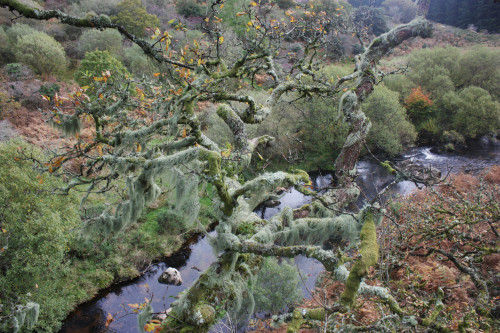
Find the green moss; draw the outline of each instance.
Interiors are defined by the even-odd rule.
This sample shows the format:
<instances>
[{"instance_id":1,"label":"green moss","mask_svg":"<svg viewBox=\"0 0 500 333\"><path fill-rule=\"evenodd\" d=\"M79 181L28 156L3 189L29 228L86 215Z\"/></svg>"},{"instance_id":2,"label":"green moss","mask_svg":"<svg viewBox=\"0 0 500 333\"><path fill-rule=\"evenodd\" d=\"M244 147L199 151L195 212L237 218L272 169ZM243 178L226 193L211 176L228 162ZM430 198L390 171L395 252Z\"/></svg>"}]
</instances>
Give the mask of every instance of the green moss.
<instances>
[{"instance_id":1,"label":"green moss","mask_svg":"<svg viewBox=\"0 0 500 333\"><path fill-rule=\"evenodd\" d=\"M379 249L377 241L376 230L373 213L369 211L364 213L364 223L360 235L361 242L360 249L360 256L356 261L350 272L347 280L345 289L341 296L341 304L348 306L352 306L354 303L356 295L363 277L368 274L370 267L374 265L378 262L378 253Z\"/></svg>"}]
</instances>

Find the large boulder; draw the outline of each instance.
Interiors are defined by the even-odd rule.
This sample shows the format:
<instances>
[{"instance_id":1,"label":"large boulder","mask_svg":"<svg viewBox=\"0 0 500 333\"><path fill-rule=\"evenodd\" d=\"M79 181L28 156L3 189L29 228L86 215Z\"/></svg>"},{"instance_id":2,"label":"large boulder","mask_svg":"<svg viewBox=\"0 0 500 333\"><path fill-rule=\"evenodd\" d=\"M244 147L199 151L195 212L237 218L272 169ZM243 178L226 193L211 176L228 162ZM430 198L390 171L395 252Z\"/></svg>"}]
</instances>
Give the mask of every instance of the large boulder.
<instances>
[{"instance_id":1,"label":"large boulder","mask_svg":"<svg viewBox=\"0 0 500 333\"><path fill-rule=\"evenodd\" d=\"M170 267L164 271L157 280L161 283L172 285L181 285L183 281L182 280L180 272L177 269Z\"/></svg>"}]
</instances>

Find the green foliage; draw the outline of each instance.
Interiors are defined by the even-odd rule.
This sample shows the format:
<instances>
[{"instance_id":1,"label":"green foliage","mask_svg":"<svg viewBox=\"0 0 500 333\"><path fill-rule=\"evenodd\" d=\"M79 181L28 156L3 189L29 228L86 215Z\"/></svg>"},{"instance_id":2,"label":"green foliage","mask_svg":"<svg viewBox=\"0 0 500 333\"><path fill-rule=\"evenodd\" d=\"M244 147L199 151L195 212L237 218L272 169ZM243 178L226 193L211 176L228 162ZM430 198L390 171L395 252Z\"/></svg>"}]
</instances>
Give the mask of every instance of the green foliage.
<instances>
[{"instance_id":1,"label":"green foliage","mask_svg":"<svg viewBox=\"0 0 500 333\"><path fill-rule=\"evenodd\" d=\"M168 209L163 211L159 214L157 219L158 225L158 232L161 234L172 233L181 231L183 232L187 230L183 230L182 225L183 218L179 214L174 211Z\"/></svg>"},{"instance_id":2,"label":"green foliage","mask_svg":"<svg viewBox=\"0 0 500 333\"><path fill-rule=\"evenodd\" d=\"M14 57L11 46L9 44L9 39L6 33L3 28L3 27L0 26L0 65L2 65L11 62L14 58Z\"/></svg>"},{"instance_id":3,"label":"green foliage","mask_svg":"<svg viewBox=\"0 0 500 333\"><path fill-rule=\"evenodd\" d=\"M47 74L57 72L63 72L66 68L67 64L65 52L60 43L50 36L42 32L36 32L18 37L17 44L15 48L15 52L16 60L30 66L38 74Z\"/></svg>"},{"instance_id":4,"label":"green foliage","mask_svg":"<svg viewBox=\"0 0 500 333\"><path fill-rule=\"evenodd\" d=\"M104 14L109 16L117 14L117 6L120 2L120 0L108 0L104 1L100 0L82 0L78 1L70 1L72 2L71 6L69 10L69 14L77 16L82 16L86 13L92 12L98 14Z\"/></svg>"},{"instance_id":5,"label":"green foliage","mask_svg":"<svg viewBox=\"0 0 500 333\"><path fill-rule=\"evenodd\" d=\"M56 83L48 83L43 85L42 85L39 90L39 94L42 95L50 97L51 100L53 100L56 93L58 93L60 90L60 86Z\"/></svg>"},{"instance_id":6,"label":"green foliage","mask_svg":"<svg viewBox=\"0 0 500 333\"><path fill-rule=\"evenodd\" d=\"M255 301L255 311L267 311L272 313L276 313L282 310L286 307L298 301L302 298L302 294L300 286L301 282L296 268L293 263L286 260L280 262L274 257L264 258L261 270L259 271L253 290Z\"/></svg>"},{"instance_id":7,"label":"green foliage","mask_svg":"<svg viewBox=\"0 0 500 333\"><path fill-rule=\"evenodd\" d=\"M434 91L429 88L438 86L440 83L434 83L435 79L443 75L453 78L458 69L459 64L460 52L459 48L447 47L445 48L423 49L413 53L410 59L410 71L408 75L411 80L417 85L422 87L427 91Z\"/></svg>"},{"instance_id":8,"label":"green foliage","mask_svg":"<svg viewBox=\"0 0 500 333\"><path fill-rule=\"evenodd\" d=\"M80 65L75 73L75 80L82 86L88 85L94 82L93 77L101 77L103 72L109 71L112 75L110 79L112 81L114 78L125 75L129 75L127 70L120 61L113 57L106 51L95 51L86 53L86 54Z\"/></svg>"},{"instance_id":9,"label":"green foliage","mask_svg":"<svg viewBox=\"0 0 500 333\"><path fill-rule=\"evenodd\" d=\"M122 25L130 32L140 37L143 37L147 35L146 28L150 27L154 28L159 26L159 19L155 15L147 13L146 9L140 0L125 0L117 6L118 11L117 15L111 17L112 21L117 24Z\"/></svg>"},{"instance_id":10,"label":"green foliage","mask_svg":"<svg viewBox=\"0 0 500 333\"><path fill-rule=\"evenodd\" d=\"M37 30L26 24L20 23L16 23L6 31L9 40L12 45L15 45L20 37L28 35L37 32Z\"/></svg>"},{"instance_id":11,"label":"green foliage","mask_svg":"<svg viewBox=\"0 0 500 333\"><path fill-rule=\"evenodd\" d=\"M23 65L19 63L9 63L11 64L7 64L6 68L7 74L8 74L12 77L17 77L22 74Z\"/></svg>"},{"instance_id":12,"label":"green foliage","mask_svg":"<svg viewBox=\"0 0 500 333\"><path fill-rule=\"evenodd\" d=\"M193 0L184 0L182 1L177 1L175 6L176 6L177 13L186 17L197 17L204 16L206 12L206 3L202 3L201 1Z\"/></svg>"},{"instance_id":13,"label":"green foliage","mask_svg":"<svg viewBox=\"0 0 500 333\"><path fill-rule=\"evenodd\" d=\"M442 137L443 141L447 143L454 144L464 144L465 142L465 138L459 133L453 130L449 130L451 131L444 131Z\"/></svg>"},{"instance_id":14,"label":"green foliage","mask_svg":"<svg viewBox=\"0 0 500 333\"><path fill-rule=\"evenodd\" d=\"M488 91L495 100L500 101L500 53L498 49L494 48L490 48L483 46L476 46L463 54L459 60L457 70L452 75L453 83L454 81L456 87L461 88L469 86L477 86Z\"/></svg>"},{"instance_id":15,"label":"green foliage","mask_svg":"<svg viewBox=\"0 0 500 333\"><path fill-rule=\"evenodd\" d=\"M415 126L428 134L438 135L444 131L453 131L467 139L499 129L496 117L496 104L492 102L500 99L500 55L496 49L483 46L478 46L464 51L453 47L425 49L414 52L410 58L410 70L407 76L398 75L393 77L386 78L384 82L389 88L400 93L400 102L403 102ZM472 100L473 96L481 99L477 101ZM474 112L477 103L479 112ZM485 108L491 108L488 113ZM447 142L456 144L461 142Z\"/></svg>"},{"instance_id":16,"label":"green foliage","mask_svg":"<svg viewBox=\"0 0 500 333\"><path fill-rule=\"evenodd\" d=\"M363 109L372 123L372 127L368 135L367 140L370 147L380 149L391 155L399 153L407 146L413 144L416 138L416 133L414 127L409 121L404 108L399 103L399 94L392 91L383 85L378 85L373 92L362 105Z\"/></svg>"},{"instance_id":17,"label":"green foliage","mask_svg":"<svg viewBox=\"0 0 500 333\"><path fill-rule=\"evenodd\" d=\"M62 299L68 291L60 291L66 287L57 282L68 270L68 263L64 260L69 243L75 238L74 230L80 222L76 197L72 195L56 197L51 193L52 189L62 185L59 180L47 174L39 174L29 161L19 159L19 149L24 149L36 156L40 156L40 151L20 141L12 141L7 143L0 143L0 224L0 246L3 250L0 255L0 286L1 284L0 297L2 303L35 301L40 304L40 318L36 326L42 329L56 326L67 310Z\"/></svg>"},{"instance_id":18,"label":"green foliage","mask_svg":"<svg viewBox=\"0 0 500 333\"><path fill-rule=\"evenodd\" d=\"M467 138L472 138L497 131L500 127L500 103L495 101L487 91L479 87L470 86L457 93L450 93L444 96L443 109L451 116L453 128Z\"/></svg>"},{"instance_id":19,"label":"green foliage","mask_svg":"<svg viewBox=\"0 0 500 333\"><path fill-rule=\"evenodd\" d=\"M133 46L125 49L124 52L123 61L129 71L135 75L140 76L145 74L158 72L158 68L157 64L147 57L144 53L140 47L134 44Z\"/></svg>"},{"instance_id":20,"label":"green foliage","mask_svg":"<svg viewBox=\"0 0 500 333\"><path fill-rule=\"evenodd\" d=\"M415 86L415 83L406 75L399 74L397 75L392 75L385 78L383 82L385 86L391 90L399 93L399 100L400 104L403 104L406 98L410 95L411 91Z\"/></svg>"},{"instance_id":21,"label":"green foliage","mask_svg":"<svg viewBox=\"0 0 500 333\"><path fill-rule=\"evenodd\" d=\"M123 38L117 30L113 29L106 29L102 31L96 30L85 30L79 40L79 50L84 54L88 52L92 52L97 50L102 51L108 51L111 55L115 56L119 56L122 52L123 47L122 42Z\"/></svg>"}]
</instances>

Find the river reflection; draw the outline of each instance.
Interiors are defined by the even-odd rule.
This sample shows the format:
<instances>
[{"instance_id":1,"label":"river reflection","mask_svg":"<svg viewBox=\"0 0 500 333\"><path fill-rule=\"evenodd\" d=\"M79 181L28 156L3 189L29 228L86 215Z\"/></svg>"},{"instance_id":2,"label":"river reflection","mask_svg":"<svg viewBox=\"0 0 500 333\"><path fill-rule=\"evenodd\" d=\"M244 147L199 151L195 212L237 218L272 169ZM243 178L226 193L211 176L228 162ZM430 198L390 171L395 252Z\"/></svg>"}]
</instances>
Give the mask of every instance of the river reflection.
<instances>
[{"instance_id":1,"label":"river reflection","mask_svg":"<svg viewBox=\"0 0 500 333\"><path fill-rule=\"evenodd\" d=\"M150 299L153 294L152 306L154 310L159 312L168 308L177 295L193 283L215 260L215 256L208 241L209 237L216 236L214 231L205 236L200 236L195 238L184 248L173 256L168 258L163 262L151 266L144 275L139 278L122 285L118 285L103 291L93 300L82 305L67 318L60 333L114 332L127 333L134 333L139 332L136 315L130 313L131 308L126 304L142 303L146 298ZM167 267L174 267L180 271L183 281L180 286L165 285L158 282L158 278ZM105 328L106 319L108 312L117 318L110 326L110 331Z\"/></svg>"}]
</instances>

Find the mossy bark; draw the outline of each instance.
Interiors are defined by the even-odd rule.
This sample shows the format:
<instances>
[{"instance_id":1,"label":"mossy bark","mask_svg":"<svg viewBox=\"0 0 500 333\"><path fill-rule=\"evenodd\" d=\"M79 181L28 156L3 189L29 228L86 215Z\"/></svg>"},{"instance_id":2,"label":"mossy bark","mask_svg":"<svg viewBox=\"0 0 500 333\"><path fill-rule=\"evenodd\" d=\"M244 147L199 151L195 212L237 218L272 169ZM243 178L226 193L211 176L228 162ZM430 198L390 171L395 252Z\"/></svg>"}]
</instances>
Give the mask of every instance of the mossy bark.
<instances>
[{"instance_id":1,"label":"mossy bark","mask_svg":"<svg viewBox=\"0 0 500 333\"><path fill-rule=\"evenodd\" d=\"M361 243L360 248L360 256L356 261L350 272L346 282L346 286L344 291L341 295L341 303L346 306L353 306L362 278L368 274L371 266L377 264L379 256L379 247L377 241L376 228L373 213L368 211L365 214L363 227L360 234Z\"/></svg>"},{"instance_id":2,"label":"mossy bark","mask_svg":"<svg viewBox=\"0 0 500 333\"><path fill-rule=\"evenodd\" d=\"M292 320L289 325L287 329L287 333L295 333L299 332L302 325L308 321L306 320L325 321L326 311L324 308L307 309L303 309L299 308L294 310Z\"/></svg>"}]
</instances>

